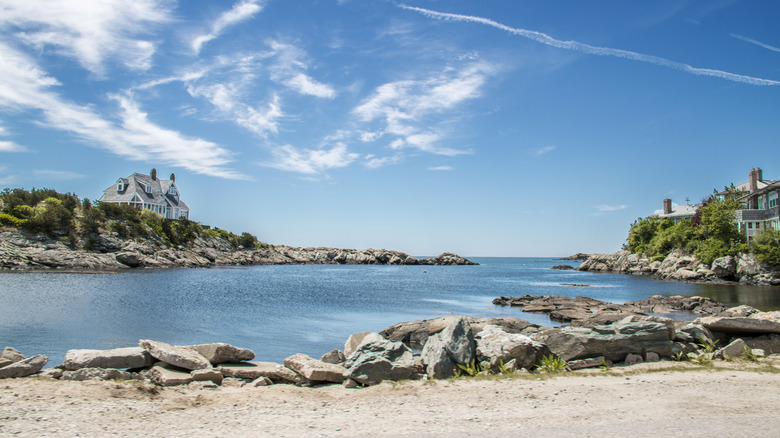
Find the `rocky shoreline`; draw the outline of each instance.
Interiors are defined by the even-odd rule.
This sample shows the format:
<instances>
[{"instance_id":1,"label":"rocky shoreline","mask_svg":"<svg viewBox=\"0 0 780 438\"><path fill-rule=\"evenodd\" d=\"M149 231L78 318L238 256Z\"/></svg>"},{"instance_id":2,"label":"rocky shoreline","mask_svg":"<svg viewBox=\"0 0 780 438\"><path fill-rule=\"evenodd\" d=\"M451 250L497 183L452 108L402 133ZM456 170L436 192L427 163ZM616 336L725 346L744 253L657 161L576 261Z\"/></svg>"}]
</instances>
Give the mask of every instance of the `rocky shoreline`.
<instances>
[{"instance_id":1,"label":"rocky shoreline","mask_svg":"<svg viewBox=\"0 0 780 438\"><path fill-rule=\"evenodd\" d=\"M121 238L116 235L98 235L93 238L94 251L73 250L61 241L52 239L44 234L30 235L21 231L0 231L0 271L112 271L139 268L202 268L215 266L305 264L421 265L474 265L477 264L455 254L445 253L436 257L419 259L402 252L378 249L299 248L280 245L237 250L223 239L206 236L199 236L185 246L173 247L160 241L151 240L139 241Z\"/></svg>"},{"instance_id":2,"label":"rocky shoreline","mask_svg":"<svg viewBox=\"0 0 780 438\"><path fill-rule=\"evenodd\" d=\"M771 266L758 262L752 254L743 253L736 256L727 256L716 259L710 266L698 260L693 256L676 251L671 252L663 261L656 260L652 261L643 255L633 254L627 251L619 251L612 254L592 254L576 269L580 271L593 272L606 272L645 276L653 276L666 281L688 282L695 283L716 283L721 284L736 283L746 285L769 286L780 286L780 266Z\"/></svg>"},{"instance_id":3,"label":"rocky shoreline","mask_svg":"<svg viewBox=\"0 0 780 438\"><path fill-rule=\"evenodd\" d=\"M349 336L342 350L331 350L318 359L302 354L296 354L279 363L253 361L255 352L223 343L177 346L151 340L140 340L137 346L107 350L69 350L62 365L43 370L49 359L42 354L27 358L11 347L6 347L0 356L0 379L32 376L62 380L140 380L162 387L187 385L201 389L223 386L254 387L285 383L304 387L338 383L351 388L375 385L385 381L446 379L457 375L531 373L605 367L669 360L703 363L717 359L757 360L761 357L780 354L780 312L763 312L748 306L728 308L705 297L655 297L618 306L585 297L497 297L495 304L517 306L524 310L549 313L574 310L583 316L570 318L571 325L550 328L509 317L483 319L458 316L400 323L378 333L364 332ZM683 321L647 314L669 310L687 311L700 317L693 321Z\"/></svg>"}]
</instances>

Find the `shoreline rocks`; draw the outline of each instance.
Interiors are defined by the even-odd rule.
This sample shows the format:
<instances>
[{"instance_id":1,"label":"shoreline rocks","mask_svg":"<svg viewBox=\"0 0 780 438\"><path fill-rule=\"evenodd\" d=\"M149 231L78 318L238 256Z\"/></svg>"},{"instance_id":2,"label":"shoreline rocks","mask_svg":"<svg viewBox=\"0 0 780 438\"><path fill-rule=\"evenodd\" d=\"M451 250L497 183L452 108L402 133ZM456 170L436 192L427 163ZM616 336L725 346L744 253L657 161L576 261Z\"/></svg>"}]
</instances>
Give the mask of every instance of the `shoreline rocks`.
<instances>
[{"instance_id":1,"label":"shoreline rocks","mask_svg":"<svg viewBox=\"0 0 780 438\"><path fill-rule=\"evenodd\" d=\"M436 257L419 259L401 252L382 249L344 249L319 247L299 248L281 245L255 249L234 249L221 239L201 236L184 246L170 247L159 242L122 239L115 235L108 236L98 235L94 251L74 250L63 243L42 234L32 235L19 231L1 230L0 235L0 271L113 271L129 269L200 268L222 266L274 265L291 264L353 264L376 265L474 265L478 264L453 253L444 253Z\"/></svg>"},{"instance_id":2,"label":"shoreline rocks","mask_svg":"<svg viewBox=\"0 0 780 438\"><path fill-rule=\"evenodd\" d=\"M743 253L736 256L727 256L716 259L710 266L701 262L691 255L685 254L679 251L674 251L662 260L651 261L646 257L623 250L612 254L592 254L576 269L580 271L620 273L641 276L653 276L666 281L701 283L718 283L722 284L737 283L745 285L768 286L780 286L780 266L771 266L758 262L752 254Z\"/></svg>"}]
</instances>

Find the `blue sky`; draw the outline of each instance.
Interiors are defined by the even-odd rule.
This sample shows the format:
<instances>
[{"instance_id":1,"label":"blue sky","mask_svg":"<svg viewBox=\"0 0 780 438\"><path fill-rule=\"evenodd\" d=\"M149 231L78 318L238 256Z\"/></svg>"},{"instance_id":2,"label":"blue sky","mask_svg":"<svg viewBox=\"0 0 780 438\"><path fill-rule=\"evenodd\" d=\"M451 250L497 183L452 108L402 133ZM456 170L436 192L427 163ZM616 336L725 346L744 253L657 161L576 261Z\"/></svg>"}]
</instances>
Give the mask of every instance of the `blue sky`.
<instances>
[{"instance_id":1,"label":"blue sky","mask_svg":"<svg viewBox=\"0 0 780 438\"><path fill-rule=\"evenodd\" d=\"M333 0L293 1L36 0L4 0L0 8L0 187L48 187L96 200L119 177L156 168L162 176L173 172L193 219L236 232L248 231L273 244L395 249L422 256L451 251L468 256L560 256L578 252L610 252L620 249L632 221L661 208L662 198L695 202L727 184L745 181L751 167L763 167L765 179L780 179L780 3L773 1L434 1Z\"/></svg>"}]
</instances>

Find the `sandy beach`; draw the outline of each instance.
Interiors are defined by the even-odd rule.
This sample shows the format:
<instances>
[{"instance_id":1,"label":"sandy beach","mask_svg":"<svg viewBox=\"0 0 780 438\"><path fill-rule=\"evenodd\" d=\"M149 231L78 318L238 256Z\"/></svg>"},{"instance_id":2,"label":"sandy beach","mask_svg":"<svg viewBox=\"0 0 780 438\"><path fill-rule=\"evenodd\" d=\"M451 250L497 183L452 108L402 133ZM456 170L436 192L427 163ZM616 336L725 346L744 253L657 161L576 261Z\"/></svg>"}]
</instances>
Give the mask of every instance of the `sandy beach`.
<instances>
[{"instance_id":1,"label":"sandy beach","mask_svg":"<svg viewBox=\"0 0 780 438\"><path fill-rule=\"evenodd\" d=\"M634 435L775 437L780 427L780 358L774 357L755 363L718 362L707 368L673 362L642 364L629 367L574 372L550 377L542 376L386 383L364 389L346 389L339 385L306 388L280 384L266 387L178 388L157 388L147 383L91 382L58 381L38 378L12 379L0 382L0 436L42 437L47 436L76 436L85 437L128 436L178 437L189 436L273 437L330 436L363 437L421 436L430 437L461 436L628 436Z\"/></svg>"}]
</instances>

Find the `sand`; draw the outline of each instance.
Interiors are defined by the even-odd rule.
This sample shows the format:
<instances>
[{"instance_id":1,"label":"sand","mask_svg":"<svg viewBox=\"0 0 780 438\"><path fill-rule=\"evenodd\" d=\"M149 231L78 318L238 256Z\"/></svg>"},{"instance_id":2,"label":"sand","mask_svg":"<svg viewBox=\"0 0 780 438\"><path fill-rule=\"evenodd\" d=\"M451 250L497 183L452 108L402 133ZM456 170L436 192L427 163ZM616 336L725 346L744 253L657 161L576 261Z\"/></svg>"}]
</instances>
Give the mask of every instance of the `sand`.
<instances>
[{"instance_id":1,"label":"sand","mask_svg":"<svg viewBox=\"0 0 780 438\"><path fill-rule=\"evenodd\" d=\"M49 436L103 437L108 436L149 437L300 437L335 436L364 437L413 436L417 437L548 436L733 436L776 437L780 428L780 359L764 359L760 364L718 363L713 369L672 362L639 365L605 371L574 372L552 377L461 379L431 382L418 381L387 383L364 389L347 389L337 385L308 388L283 385L264 387L224 387L216 389L178 388L159 389L147 383L73 382L35 378L0 380L0 436L42 437Z\"/></svg>"}]
</instances>

